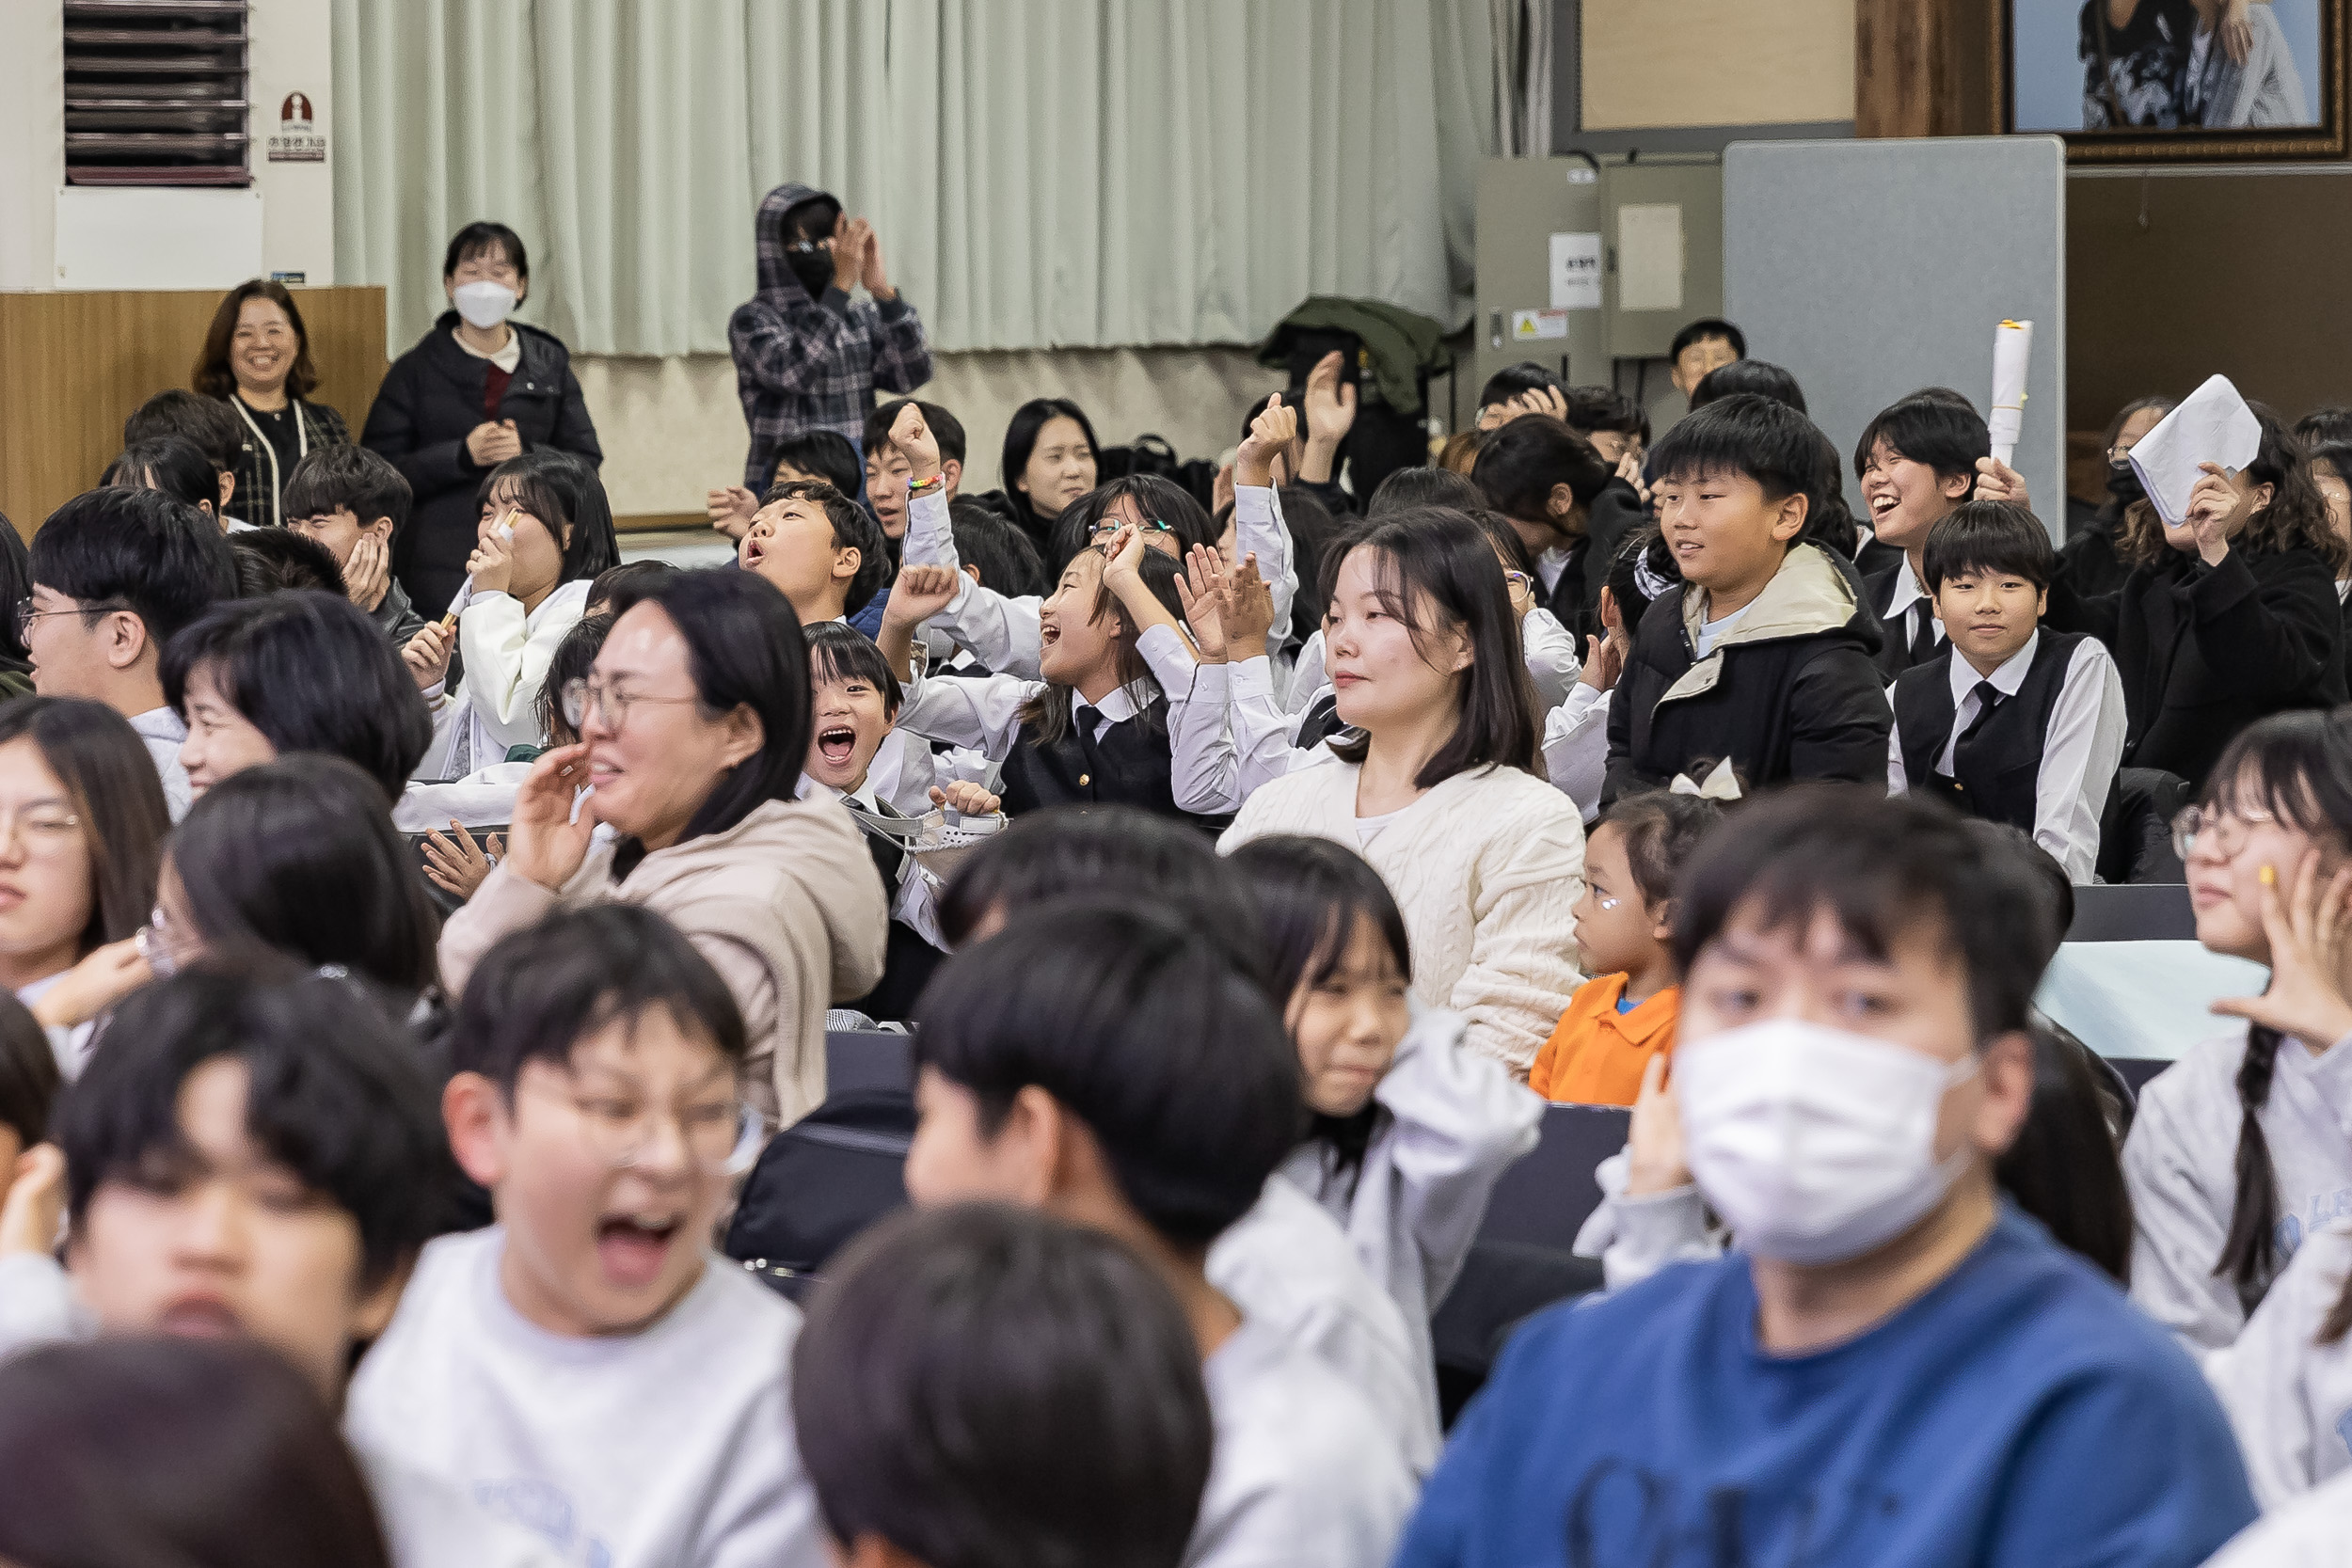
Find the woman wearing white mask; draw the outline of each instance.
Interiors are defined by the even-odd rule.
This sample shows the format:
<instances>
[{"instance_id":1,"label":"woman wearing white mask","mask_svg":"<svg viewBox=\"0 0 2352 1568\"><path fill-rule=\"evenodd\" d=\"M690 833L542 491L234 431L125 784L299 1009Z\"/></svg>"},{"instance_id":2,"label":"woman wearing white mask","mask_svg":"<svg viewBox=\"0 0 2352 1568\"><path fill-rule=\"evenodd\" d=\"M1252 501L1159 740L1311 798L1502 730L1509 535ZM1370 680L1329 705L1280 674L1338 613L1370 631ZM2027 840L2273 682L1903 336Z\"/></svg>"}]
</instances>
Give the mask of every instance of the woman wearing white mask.
<instances>
[{"instance_id":1,"label":"woman wearing white mask","mask_svg":"<svg viewBox=\"0 0 2352 1568\"><path fill-rule=\"evenodd\" d=\"M391 461L412 487L410 519L394 542L392 571L421 615L436 620L459 589L478 532L474 495L487 471L524 451L553 447L600 466L601 451L565 346L549 333L508 318L528 298L531 270L523 241L502 223L473 222L451 240L444 261L444 289L451 307L417 344L389 366L365 426L360 443Z\"/></svg>"}]
</instances>

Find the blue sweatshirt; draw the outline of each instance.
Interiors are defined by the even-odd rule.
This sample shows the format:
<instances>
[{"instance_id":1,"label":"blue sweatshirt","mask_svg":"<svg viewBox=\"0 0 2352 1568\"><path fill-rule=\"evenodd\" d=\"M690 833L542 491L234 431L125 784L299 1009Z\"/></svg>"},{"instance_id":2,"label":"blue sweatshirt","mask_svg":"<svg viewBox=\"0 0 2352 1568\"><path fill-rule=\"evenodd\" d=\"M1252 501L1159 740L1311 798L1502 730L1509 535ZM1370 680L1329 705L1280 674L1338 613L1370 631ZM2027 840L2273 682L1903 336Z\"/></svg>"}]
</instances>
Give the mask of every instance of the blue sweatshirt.
<instances>
[{"instance_id":1,"label":"blue sweatshirt","mask_svg":"<svg viewBox=\"0 0 2352 1568\"><path fill-rule=\"evenodd\" d=\"M1613 1297L1546 1311L1514 1338L1439 1462L1396 1560L1397 1568L1634 1564L1648 1568L1901 1568L1984 1565L2185 1568L2201 1562L2257 1514L2225 1418L2191 1361L2105 1277L2054 1243L2036 1222L2006 1207L1993 1231L1947 1279L1861 1338L1819 1354L1783 1358L1760 1352L1755 1337L1757 1301L1745 1256L1676 1267Z\"/></svg>"}]
</instances>

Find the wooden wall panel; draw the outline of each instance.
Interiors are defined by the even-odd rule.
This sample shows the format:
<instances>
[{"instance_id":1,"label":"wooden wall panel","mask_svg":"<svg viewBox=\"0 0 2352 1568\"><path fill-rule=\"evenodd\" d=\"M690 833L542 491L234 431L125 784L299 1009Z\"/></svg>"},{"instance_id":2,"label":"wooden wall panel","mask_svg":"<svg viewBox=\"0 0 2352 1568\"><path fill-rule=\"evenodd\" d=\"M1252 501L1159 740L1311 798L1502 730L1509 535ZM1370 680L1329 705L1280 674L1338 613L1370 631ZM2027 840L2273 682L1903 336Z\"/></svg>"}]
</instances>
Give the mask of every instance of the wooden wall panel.
<instances>
[{"instance_id":1,"label":"wooden wall panel","mask_svg":"<svg viewBox=\"0 0 2352 1568\"><path fill-rule=\"evenodd\" d=\"M1589 131L1851 120L1854 118L1856 0L1582 0L1581 90L1582 128Z\"/></svg>"},{"instance_id":2,"label":"wooden wall panel","mask_svg":"<svg viewBox=\"0 0 2352 1568\"><path fill-rule=\"evenodd\" d=\"M25 537L61 502L93 484L120 446L120 430L127 416L155 391L189 385L192 368L222 294L206 292L0 293L0 508ZM387 367L384 289L378 287L294 289L322 383L312 396L342 412L357 437Z\"/></svg>"},{"instance_id":3,"label":"wooden wall panel","mask_svg":"<svg viewBox=\"0 0 2352 1568\"><path fill-rule=\"evenodd\" d=\"M1855 0L1854 119L1858 137L1914 137L1992 134L1991 79L1993 0Z\"/></svg>"}]
</instances>

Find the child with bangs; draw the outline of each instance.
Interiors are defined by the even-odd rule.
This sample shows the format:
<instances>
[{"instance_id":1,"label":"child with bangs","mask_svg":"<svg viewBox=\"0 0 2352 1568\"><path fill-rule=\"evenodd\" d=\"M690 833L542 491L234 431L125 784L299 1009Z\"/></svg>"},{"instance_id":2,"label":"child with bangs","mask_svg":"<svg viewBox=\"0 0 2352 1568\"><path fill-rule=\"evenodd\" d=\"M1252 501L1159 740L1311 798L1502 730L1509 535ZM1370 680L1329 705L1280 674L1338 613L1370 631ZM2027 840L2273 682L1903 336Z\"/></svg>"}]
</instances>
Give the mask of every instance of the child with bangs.
<instances>
[{"instance_id":1,"label":"child with bangs","mask_svg":"<svg viewBox=\"0 0 2352 1568\"><path fill-rule=\"evenodd\" d=\"M1412 964L1404 917L1378 873L1355 850L1323 838L1276 835L1243 845L1229 860L1248 890L1274 993L1300 1064L1311 1131L1270 1181L1266 1199L1220 1239L1209 1260L1214 1282L1250 1268L1275 1270L1298 1227L1284 1224L1278 1188L1303 1193L1340 1225L1363 1267L1394 1302L1410 1337L1417 1425L1407 1430L1406 1457L1424 1474L1437 1458L1438 1407L1430 1324L1460 1272L1497 1180L1534 1144L1541 1105L1496 1062L1464 1048L1467 1022L1455 1013L1420 1005L1411 995ZM1369 1391L1371 1379L1359 1370L1350 1380Z\"/></svg>"},{"instance_id":2,"label":"child with bangs","mask_svg":"<svg viewBox=\"0 0 2352 1568\"><path fill-rule=\"evenodd\" d=\"M1924 579L1942 635L1940 652L1902 673L1888 690L1896 723L1889 738L1889 793L1932 793L1963 814L2010 825L2027 832L2079 884L2094 880L2103 816L2122 752L2127 725L2122 686L2113 659L2096 639L2041 627L2057 558L2046 530L2031 513L2011 501L1966 501L1931 528L1922 552Z\"/></svg>"},{"instance_id":3,"label":"child with bangs","mask_svg":"<svg viewBox=\"0 0 2352 1568\"><path fill-rule=\"evenodd\" d=\"M770 581L789 600L803 626L847 620L862 611L889 584L893 564L885 537L873 518L846 492L822 480L780 480L768 489L738 549L738 565Z\"/></svg>"},{"instance_id":4,"label":"child with bangs","mask_svg":"<svg viewBox=\"0 0 2352 1568\"><path fill-rule=\"evenodd\" d=\"M442 619L428 625L403 649L403 657L434 713L436 736L415 776L427 781L459 780L505 758L516 747L544 747L548 737L537 713L540 696L554 651L584 614L594 578L619 562L609 503L594 467L568 452L543 448L508 460L491 471L480 486L478 544L468 562L469 589ZM463 675L453 693L445 689L453 653L462 655Z\"/></svg>"},{"instance_id":5,"label":"child with bangs","mask_svg":"<svg viewBox=\"0 0 2352 1568\"><path fill-rule=\"evenodd\" d=\"M1852 460L1875 541L1902 558L1865 574L1865 592L1885 632L1876 661L1887 680L1934 658L1946 636L1926 575L1924 553L1932 530L1970 497L1977 481L1977 464L1991 455L1989 428L1972 407L1928 392L1904 397L1874 417L1858 440Z\"/></svg>"}]
</instances>

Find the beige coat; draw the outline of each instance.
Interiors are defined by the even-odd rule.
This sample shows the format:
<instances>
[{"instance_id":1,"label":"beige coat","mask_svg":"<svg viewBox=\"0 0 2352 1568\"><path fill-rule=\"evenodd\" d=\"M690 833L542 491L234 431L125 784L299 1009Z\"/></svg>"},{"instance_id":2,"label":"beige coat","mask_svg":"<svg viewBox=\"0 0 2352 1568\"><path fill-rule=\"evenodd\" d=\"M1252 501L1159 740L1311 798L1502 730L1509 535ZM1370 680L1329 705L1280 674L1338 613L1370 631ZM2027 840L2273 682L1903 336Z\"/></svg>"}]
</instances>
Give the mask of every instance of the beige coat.
<instances>
[{"instance_id":1,"label":"beige coat","mask_svg":"<svg viewBox=\"0 0 2352 1568\"><path fill-rule=\"evenodd\" d=\"M673 922L722 975L743 1013L748 1039L746 1090L771 1125L790 1124L825 1099L825 1012L834 999L860 996L878 983L883 968L888 917L880 879L859 830L836 800L763 802L734 828L648 853L623 881L612 881L612 845L598 844L562 892L550 892L501 863L444 927L437 949L442 977L453 994L460 992L482 956L502 936L535 923L555 909L611 899L648 908Z\"/></svg>"}]
</instances>

